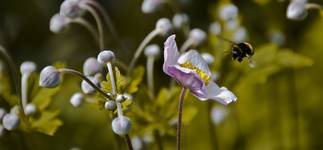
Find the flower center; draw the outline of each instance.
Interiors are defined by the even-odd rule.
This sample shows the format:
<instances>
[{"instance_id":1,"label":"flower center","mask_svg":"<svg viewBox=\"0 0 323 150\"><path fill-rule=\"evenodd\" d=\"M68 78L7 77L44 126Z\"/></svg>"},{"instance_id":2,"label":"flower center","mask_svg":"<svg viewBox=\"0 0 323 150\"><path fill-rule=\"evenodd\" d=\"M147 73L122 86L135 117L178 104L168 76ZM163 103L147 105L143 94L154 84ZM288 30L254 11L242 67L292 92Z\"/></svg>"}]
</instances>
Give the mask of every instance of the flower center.
<instances>
[{"instance_id":1,"label":"flower center","mask_svg":"<svg viewBox=\"0 0 323 150\"><path fill-rule=\"evenodd\" d=\"M204 82L206 86L207 85L208 85L210 78L210 76L200 69L194 66L191 62L188 61L182 64L179 64L181 67L193 70L197 73L195 74L198 74Z\"/></svg>"}]
</instances>

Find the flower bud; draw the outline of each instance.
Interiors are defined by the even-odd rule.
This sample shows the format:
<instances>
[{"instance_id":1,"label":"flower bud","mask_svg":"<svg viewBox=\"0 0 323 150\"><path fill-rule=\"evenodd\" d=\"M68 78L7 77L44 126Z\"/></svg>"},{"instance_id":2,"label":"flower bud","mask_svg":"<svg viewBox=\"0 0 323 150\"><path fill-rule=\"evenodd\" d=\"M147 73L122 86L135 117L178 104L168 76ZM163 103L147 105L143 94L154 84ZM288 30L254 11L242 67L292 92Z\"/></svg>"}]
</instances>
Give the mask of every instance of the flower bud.
<instances>
[{"instance_id":1,"label":"flower bud","mask_svg":"<svg viewBox=\"0 0 323 150\"><path fill-rule=\"evenodd\" d=\"M189 17L185 14L181 14L179 13L174 15L172 20L173 22L173 24L175 28L180 29L189 24Z\"/></svg>"},{"instance_id":2,"label":"flower bud","mask_svg":"<svg viewBox=\"0 0 323 150\"><path fill-rule=\"evenodd\" d=\"M107 102L106 100L104 107L105 105L105 109L112 111L116 109L116 103L114 101L108 100Z\"/></svg>"},{"instance_id":3,"label":"flower bud","mask_svg":"<svg viewBox=\"0 0 323 150\"><path fill-rule=\"evenodd\" d=\"M0 120L2 120L2 119L6 113L5 109L4 108L0 108Z\"/></svg>"},{"instance_id":4,"label":"flower bud","mask_svg":"<svg viewBox=\"0 0 323 150\"><path fill-rule=\"evenodd\" d=\"M229 30L233 30L239 27L239 24L237 20L230 20L226 22L225 23L225 27Z\"/></svg>"},{"instance_id":5,"label":"flower bud","mask_svg":"<svg viewBox=\"0 0 323 150\"><path fill-rule=\"evenodd\" d=\"M172 29L172 25L169 19L165 18L162 18L158 20L156 24L155 30L157 30L161 35L165 36L171 33Z\"/></svg>"},{"instance_id":6,"label":"flower bud","mask_svg":"<svg viewBox=\"0 0 323 150\"><path fill-rule=\"evenodd\" d=\"M278 31L275 31L271 33L271 42L272 42L280 46L284 44L286 40L285 37L285 35L284 34Z\"/></svg>"},{"instance_id":7,"label":"flower bud","mask_svg":"<svg viewBox=\"0 0 323 150\"><path fill-rule=\"evenodd\" d=\"M148 45L145 49L144 53L146 56L147 57L156 57L160 55L160 51L161 51L159 46L155 44L151 45Z\"/></svg>"},{"instance_id":8,"label":"flower bud","mask_svg":"<svg viewBox=\"0 0 323 150\"><path fill-rule=\"evenodd\" d=\"M203 30L196 28L194 29L192 29L189 34L189 38L193 41L195 45L198 45L202 43L206 40L207 36L205 32Z\"/></svg>"},{"instance_id":9,"label":"flower bud","mask_svg":"<svg viewBox=\"0 0 323 150\"><path fill-rule=\"evenodd\" d=\"M55 87L59 85L61 81L60 77L60 73L55 67L51 66L48 66L46 67L41 71L39 81L39 86L47 88L51 88Z\"/></svg>"},{"instance_id":10,"label":"flower bud","mask_svg":"<svg viewBox=\"0 0 323 150\"><path fill-rule=\"evenodd\" d=\"M84 80L83 80L81 84L81 88L84 93L87 94L93 94L96 90L89 84ZM89 76L88 78L97 86L99 86L99 81L94 77Z\"/></svg>"},{"instance_id":11,"label":"flower bud","mask_svg":"<svg viewBox=\"0 0 323 150\"><path fill-rule=\"evenodd\" d=\"M141 11L144 13L146 13L146 14L155 12L161 5L163 2L163 0L144 0L141 7Z\"/></svg>"},{"instance_id":12,"label":"flower bud","mask_svg":"<svg viewBox=\"0 0 323 150\"><path fill-rule=\"evenodd\" d=\"M114 132L115 133L121 136L127 135L131 128L131 123L129 119L130 118L128 118L124 116L120 116L118 117L114 119L113 118L112 124L112 128Z\"/></svg>"},{"instance_id":13,"label":"flower bud","mask_svg":"<svg viewBox=\"0 0 323 150\"><path fill-rule=\"evenodd\" d=\"M134 150L142 150L143 148L143 142L140 138L136 136L136 137L131 138L131 142Z\"/></svg>"},{"instance_id":14,"label":"flower bud","mask_svg":"<svg viewBox=\"0 0 323 150\"><path fill-rule=\"evenodd\" d=\"M209 53L202 53L201 55L203 59L204 59L206 63L210 65L211 64L214 62L214 57Z\"/></svg>"},{"instance_id":15,"label":"flower bud","mask_svg":"<svg viewBox=\"0 0 323 150\"><path fill-rule=\"evenodd\" d=\"M14 114L18 115L20 110L20 107L17 105L14 106L10 109L10 113L13 114Z\"/></svg>"},{"instance_id":16,"label":"flower bud","mask_svg":"<svg viewBox=\"0 0 323 150\"><path fill-rule=\"evenodd\" d=\"M85 63L83 65L83 73L87 76L91 76L96 74L100 72L102 72L103 67L102 64L99 63L96 58L92 57L91 57L87 59L86 59Z\"/></svg>"},{"instance_id":17,"label":"flower bud","mask_svg":"<svg viewBox=\"0 0 323 150\"><path fill-rule=\"evenodd\" d=\"M24 109L24 111L27 116L35 114L37 111L37 109L35 105L31 103L30 103L26 105Z\"/></svg>"},{"instance_id":18,"label":"flower bud","mask_svg":"<svg viewBox=\"0 0 323 150\"><path fill-rule=\"evenodd\" d=\"M70 102L74 107L78 107L81 106L82 103L84 99L84 95L83 94L78 92L79 93L76 93L71 97Z\"/></svg>"},{"instance_id":19,"label":"flower bud","mask_svg":"<svg viewBox=\"0 0 323 150\"><path fill-rule=\"evenodd\" d=\"M30 74L36 70L36 64L34 62L26 61L27 62L23 62L20 67L21 74Z\"/></svg>"},{"instance_id":20,"label":"flower bud","mask_svg":"<svg viewBox=\"0 0 323 150\"><path fill-rule=\"evenodd\" d=\"M123 95L119 94L117 94L116 101L116 102L121 103L125 101L126 99Z\"/></svg>"},{"instance_id":21,"label":"flower bud","mask_svg":"<svg viewBox=\"0 0 323 150\"><path fill-rule=\"evenodd\" d=\"M221 26L219 22L213 22L209 27L209 32L214 35L220 35L221 31Z\"/></svg>"},{"instance_id":22,"label":"flower bud","mask_svg":"<svg viewBox=\"0 0 323 150\"><path fill-rule=\"evenodd\" d=\"M232 4L228 4L226 5L221 7L220 9L219 16L222 20L227 21L235 19L238 15L238 10L237 6L236 6Z\"/></svg>"},{"instance_id":23,"label":"flower bud","mask_svg":"<svg viewBox=\"0 0 323 150\"><path fill-rule=\"evenodd\" d=\"M243 27L242 27L238 28L238 29L235 33L233 38L234 40L234 42L239 43L244 42L247 38L247 32L245 28Z\"/></svg>"},{"instance_id":24,"label":"flower bud","mask_svg":"<svg viewBox=\"0 0 323 150\"><path fill-rule=\"evenodd\" d=\"M19 125L20 121L18 116L16 114L8 113L10 114L6 114L3 118L2 123L4 128L10 131L16 129Z\"/></svg>"},{"instance_id":25,"label":"flower bud","mask_svg":"<svg viewBox=\"0 0 323 150\"><path fill-rule=\"evenodd\" d=\"M295 20L302 20L306 18L304 17L306 17L308 13L307 12L306 5L307 1L305 0L293 0L293 2L292 0L288 6L287 10L287 14L286 14L288 19Z\"/></svg>"},{"instance_id":26,"label":"flower bud","mask_svg":"<svg viewBox=\"0 0 323 150\"><path fill-rule=\"evenodd\" d=\"M60 15L65 16L70 18L74 18L79 17L82 13L82 11L80 7L80 4L82 0L67 0L63 1L63 2L60 7Z\"/></svg>"},{"instance_id":27,"label":"flower bud","mask_svg":"<svg viewBox=\"0 0 323 150\"><path fill-rule=\"evenodd\" d=\"M228 110L222 107L213 107L211 111L211 116L212 122L216 125L218 125L223 122L223 121L227 116L229 112L228 111Z\"/></svg>"},{"instance_id":28,"label":"flower bud","mask_svg":"<svg viewBox=\"0 0 323 150\"><path fill-rule=\"evenodd\" d=\"M70 20L67 18L61 15L57 14L56 14L51 18L50 23L50 31L54 33L59 33L63 31L67 28L69 23L70 23Z\"/></svg>"},{"instance_id":29,"label":"flower bud","mask_svg":"<svg viewBox=\"0 0 323 150\"><path fill-rule=\"evenodd\" d=\"M113 51L107 50L103 50L105 51L100 52L97 58L98 62L102 64L107 64L105 63L111 62L115 59L115 55Z\"/></svg>"}]
</instances>

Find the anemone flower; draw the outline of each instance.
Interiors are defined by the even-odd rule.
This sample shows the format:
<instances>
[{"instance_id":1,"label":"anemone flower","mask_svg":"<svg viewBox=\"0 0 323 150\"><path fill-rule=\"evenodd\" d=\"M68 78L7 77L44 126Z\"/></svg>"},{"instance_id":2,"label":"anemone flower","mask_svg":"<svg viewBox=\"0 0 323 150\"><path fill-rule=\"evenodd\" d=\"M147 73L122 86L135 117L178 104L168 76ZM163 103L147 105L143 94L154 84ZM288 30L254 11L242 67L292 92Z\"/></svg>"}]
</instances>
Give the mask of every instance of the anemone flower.
<instances>
[{"instance_id":1,"label":"anemone flower","mask_svg":"<svg viewBox=\"0 0 323 150\"><path fill-rule=\"evenodd\" d=\"M189 89L191 93L201 101L211 100L215 100L225 105L230 103L236 101L237 97L230 91L227 88L223 87L220 88L211 78L211 73L209 69L208 65L200 54L195 50L191 50L182 54L179 53L176 43L174 34L168 38L164 44L164 58L163 71L168 75L175 79L182 87L182 91L180 97L178 108L177 136L177 150L180 150L180 144L181 124L183 100L187 89Z\"/></svg>"}]
</instances>

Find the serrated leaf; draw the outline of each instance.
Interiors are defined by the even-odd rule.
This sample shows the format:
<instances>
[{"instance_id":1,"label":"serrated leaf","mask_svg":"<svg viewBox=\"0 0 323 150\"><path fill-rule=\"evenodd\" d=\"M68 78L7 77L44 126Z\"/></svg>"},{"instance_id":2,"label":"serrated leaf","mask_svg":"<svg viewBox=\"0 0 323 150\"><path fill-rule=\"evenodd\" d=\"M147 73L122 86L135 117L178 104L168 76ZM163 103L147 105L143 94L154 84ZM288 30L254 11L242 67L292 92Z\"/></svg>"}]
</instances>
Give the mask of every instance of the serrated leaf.
<instances>
[{"instance_id":1,"label":"serrated leaf","mask_svg":"<svg viewBox=\"0 0 323 150\"><path fill-rule=\"evenodd\" d=\"M31 127L32 129L45 134L48 135L52 136L61 125L63 125L63 122L59 119L56 117L59 115L60 111L58 110L56 110L52 111L42 111L41 115L38 119L31 118L30 124L31 122Z\"/></svg>"},{"instance_id":2,"label":"serrated leaf","mask_svg":"<svg viewBox=\"0 0 323 150\"><path fill-rule=\"evenodd\" d=\"M41 88L33 98L32 101L32 103L36 105L38 109L43 110L49 105L51 101L53 96L59 91L59 87L54 88L50 89Z\"/></svg>"},{"instance_id":3,"label":"serrated leaf","mask_svg":"<svg viewBox=\"0 0 323 150\"><path fill-rule=\"evenodd\" d=\"M140 67L135 68L133 72L131 77L131 81L127 87L127 88L126 92L130 94L134 93L138 91L138 87L139 85L142 81L144 74L144 68L142 66L138 66Z\"/></svg>"}]
</instances>

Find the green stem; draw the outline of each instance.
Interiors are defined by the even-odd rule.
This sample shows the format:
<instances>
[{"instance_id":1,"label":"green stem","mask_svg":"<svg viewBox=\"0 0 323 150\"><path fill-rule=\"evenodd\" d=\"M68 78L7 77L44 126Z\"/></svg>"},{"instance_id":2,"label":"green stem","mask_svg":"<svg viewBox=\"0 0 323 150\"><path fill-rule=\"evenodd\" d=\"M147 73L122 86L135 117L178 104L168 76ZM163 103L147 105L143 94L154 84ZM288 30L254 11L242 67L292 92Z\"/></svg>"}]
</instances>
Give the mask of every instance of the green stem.
<instances>
[{"instance_id":1,"label":"green stem","mask_svg":"<svg viewBox=\"0 0 323 150\"><path fill-rule=\"evenodd\" d=\"M181 92L178 106L178 115L177 130L177 150L180 150L181 148L181 132L182 116L182 112L184 99L186 92L187 89L183 87Z\"/></svg>"},{"instance_id":2,"label":"green stem","mask_svg":"<svg viewBox=\"0 0 323 150\"><path fill-rule=\"evenodd\" d=\"M157 130L154 130L153 135L154 133L154 137L157 143L157 145L159 150L163 150L164 149L163 146L162 140L160 134L161 133Z\"/></svg>"},{"instance_id":3,"label":"green stem","mask_svg":"<svg viewBox=\"0 0 323 150\"><path fill-rule=\"evenodd\" d=\"M149 95L152 100L153 100L155 96L154 91L154 71L153 73L154 69L153 71L154 67L154 59L156 58L152 57L148 57L147 62L147 79L148 87L150 92L149 92L150 94Z\"/></svg>"},{"instance_id":4,"label":"green stem","mask_svg":"<svg viewBox=\"0 0 323 150\"><path fill-rule=\"evenodd\" d=\"M82 25L83 27L87 29L94 38L95 40L99 45L100 47L100 42L98 38L98 34L94 27L87 21L85 19L81 18L79 18L71 20L71 23L74 23Z\"/></svg>"},{"instance_id":5,"label":"green stem","mask_svg":"<svg viewBox=\"0 0 323 150\"><path fill-rule=\"evenodd\" d=\"M138 48L137 48L133 58L132 59L130 63L128 71L127 76L132 72L132 70L134 67L137 61L137 60L140 56L146 45L155 37L161 33L157 30L154 30L148 34L140 44Z\"/></svg>"}]
</instances>

